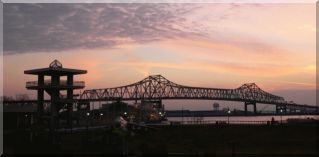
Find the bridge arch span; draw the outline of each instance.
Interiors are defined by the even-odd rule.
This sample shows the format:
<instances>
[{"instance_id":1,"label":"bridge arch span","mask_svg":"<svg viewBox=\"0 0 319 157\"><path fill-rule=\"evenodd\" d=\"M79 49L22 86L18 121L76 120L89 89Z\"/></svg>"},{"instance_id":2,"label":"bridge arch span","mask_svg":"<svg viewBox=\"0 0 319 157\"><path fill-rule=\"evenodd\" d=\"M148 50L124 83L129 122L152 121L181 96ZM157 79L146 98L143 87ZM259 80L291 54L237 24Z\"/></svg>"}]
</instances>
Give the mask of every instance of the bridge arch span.
<instances>
[{"instance_id":1,"label":"bridge arch span","mask_svg":"<svg viewBox=\"0 0 319 157\"><path fill-rule=\"evenodd\" d=\"M144 79L135 83L125 86L111 88L97 89L92 89L83 91L80 95L80 99L85 100L95 101L114 100L118 99L123 100L136 100L167 99L189 99L212 100L235 101L256 103L271 104L280 104L285 103L284 97L277 96L269 93L261 89L254 83L248 83L234 89L210 88L199 87L195 87L180 85L171 81L160 75L151 75Z\"/></svg>"}]
</instances>

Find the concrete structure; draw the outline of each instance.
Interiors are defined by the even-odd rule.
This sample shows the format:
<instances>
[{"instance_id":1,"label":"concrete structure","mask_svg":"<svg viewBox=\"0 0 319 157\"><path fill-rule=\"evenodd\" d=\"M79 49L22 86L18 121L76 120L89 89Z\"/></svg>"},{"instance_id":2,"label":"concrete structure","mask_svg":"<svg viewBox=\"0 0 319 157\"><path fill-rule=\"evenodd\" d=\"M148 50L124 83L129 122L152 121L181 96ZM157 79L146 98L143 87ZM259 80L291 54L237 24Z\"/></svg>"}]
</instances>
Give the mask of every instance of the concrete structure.
<instances>
[{"instance_id":1,"label":"concrete structure","mask_svg":"<svg viewBox=\"0 0 319 157\"><path fill-rule=\"evenodd\" d=\"M58 61L54 60L49 66L48 68L35 69L29 70L24 71L24 74L37 75L37 81L26 82L26 88L32 90L37 90L37 103L38 119L40 123L43 123L44 111L43 105L44 103L44 92L51 96L50 103L50 130L54 132L54 129L58 127L59 121L58 114L61 109L66 108L68 113L67 121L69 126L72 127L72 120L73 102L74 104L73 95L73 90L77 89L81 89L85 87L85 83L82 81L74 81L74 75L85 74L88 72L85 70L63 68L62 64ZM66 97L61 94L62 90L67 92ZM48 76L52 79L48 80L45 80L45 76ZM61 80L64 75L68 78L65 80Z\"/></svg>"}]
</instances>

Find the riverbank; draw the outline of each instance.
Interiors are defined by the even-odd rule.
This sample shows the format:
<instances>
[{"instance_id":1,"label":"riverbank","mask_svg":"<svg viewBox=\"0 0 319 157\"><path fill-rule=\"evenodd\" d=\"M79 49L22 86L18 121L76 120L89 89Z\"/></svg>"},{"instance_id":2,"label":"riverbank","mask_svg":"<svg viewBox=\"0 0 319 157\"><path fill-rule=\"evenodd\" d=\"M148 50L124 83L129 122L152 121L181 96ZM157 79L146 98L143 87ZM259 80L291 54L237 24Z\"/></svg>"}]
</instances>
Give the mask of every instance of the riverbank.
<instances>
[{"instance_id":1,"label":"riverbank","mask_svg":"<svg viewBox=\"0 0 319 157\"><path fill-rule=\"evenodd\" d=\"M71 154L130 154L134 155L141 154L207 154L219 156L224 155L264 155L312 155L316 154L316 142L317 138L316 129L317 124L296 124L292 125L277 125L273 126L261 125L200 125L154 126L151 128L137 129L130 131L123 131L118 128L108 129L110 128L103 128L74 133L61 133L57 135L58 142L53 145L49 144L49 139L47 134L43 133L34 134L31 142L29 133L22 130L12 133L4 135L4 152L9 154L20 153L51 153L55 152Z\"/></svg>"}]
</instances>

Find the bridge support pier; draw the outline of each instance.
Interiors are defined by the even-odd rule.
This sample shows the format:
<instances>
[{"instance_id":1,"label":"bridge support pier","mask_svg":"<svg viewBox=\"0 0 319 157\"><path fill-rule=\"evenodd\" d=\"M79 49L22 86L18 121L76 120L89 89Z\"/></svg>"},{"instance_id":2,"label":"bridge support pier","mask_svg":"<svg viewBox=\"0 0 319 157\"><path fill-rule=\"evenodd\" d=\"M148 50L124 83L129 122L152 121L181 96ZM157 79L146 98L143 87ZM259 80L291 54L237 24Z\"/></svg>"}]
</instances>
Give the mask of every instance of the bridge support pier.
<instances>
[{"instance_id":1,"label":"bridge support pier","mask_svg":"<svg viewBox=\"0 0 319 157\"><path fill-rule=\"evenodd\" d=\"M254 108L253 113L256 114L257 114L257 112L256 103L254 102L245 102L245 115L249 114L248 113L248 105L253 105Z\"/></svg>"}]
</instances>

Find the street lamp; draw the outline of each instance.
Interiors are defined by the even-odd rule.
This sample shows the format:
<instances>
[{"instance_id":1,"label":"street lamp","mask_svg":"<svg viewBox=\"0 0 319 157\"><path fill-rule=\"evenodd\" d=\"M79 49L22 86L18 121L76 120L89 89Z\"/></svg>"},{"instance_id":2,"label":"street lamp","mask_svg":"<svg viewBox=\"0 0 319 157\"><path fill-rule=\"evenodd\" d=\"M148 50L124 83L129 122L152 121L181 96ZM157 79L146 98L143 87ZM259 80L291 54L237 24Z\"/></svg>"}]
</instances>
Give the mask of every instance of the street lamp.
<instances>
[{"instance_id":1,"label":"street lamp","mask_svg":"<svg viewBox=\"0 0 319 157\"><path fill-rule=\"evenodd\" d=\"M88 143L88 136L89 124L89 120L90 112L87 112L86 115L87 116L86 121L86 143Z\"/></svg>"},{"instance_id":2,"label":"street lamp","mask_svg":"<svg viewBox=\"0 0 319 157\"><path fill-rule=\"evenodd\" d=\"M28 114L25 114L24 127L27 127L28 123Z\"/></svg>"},{"instance_id":3,"label":"street lamp","mask_svg":"<svg viewBox=\"0 0 319 157\"><path fill-rule=\"evenodd\" d=\"M87 125L88 126L86 126L88 130L89 122L89 120L90 112L88 112L86 113L87 119L86 117Z\"/></svg>"},{"instance_id":4,"label":"street lamp","mask_svg":"<svg viewBox=\"0 0 319 157\"><path fill-rule=\"evenodd\" d=\"M227 112L228 114L227 113L228 117L228 123L229 125L229 120L230 114L231 112L229 108Z\"/></svg>"},{"instance_id":5,"label":"street lamp","mask_svg":"<svg viewBox=\"0 0 319 157\"><path fill-rule=\"evenodd\" d=\"M184 121L184 112L183 109L184 111L183 107L182 105L182 125Z\"/></svg>"},{"instance_id":6,"label":"street lamp","mask_svg":"<svg viewBox=\"0 0 319 157\"><path fill-rule=\"evenodd\" d=\"M282 125L282 119L283 109L280 109L280 111L281 123Z\"/></svg>"}]
</instances>

